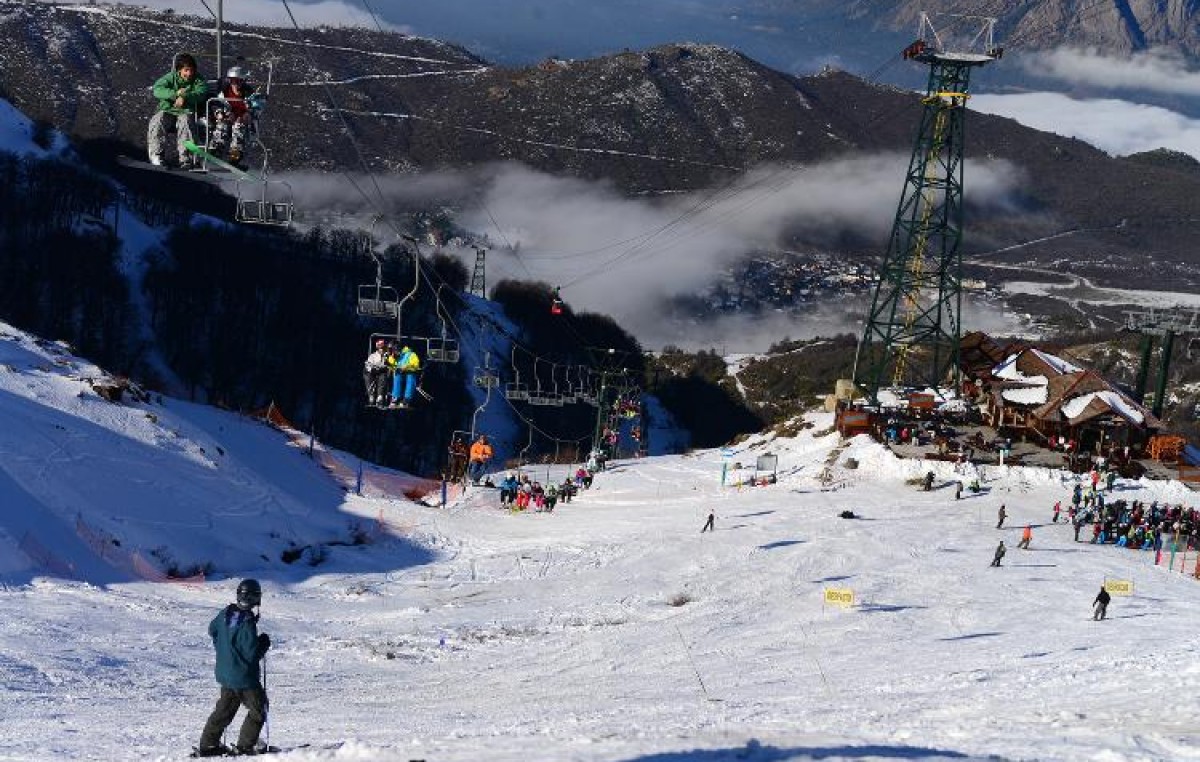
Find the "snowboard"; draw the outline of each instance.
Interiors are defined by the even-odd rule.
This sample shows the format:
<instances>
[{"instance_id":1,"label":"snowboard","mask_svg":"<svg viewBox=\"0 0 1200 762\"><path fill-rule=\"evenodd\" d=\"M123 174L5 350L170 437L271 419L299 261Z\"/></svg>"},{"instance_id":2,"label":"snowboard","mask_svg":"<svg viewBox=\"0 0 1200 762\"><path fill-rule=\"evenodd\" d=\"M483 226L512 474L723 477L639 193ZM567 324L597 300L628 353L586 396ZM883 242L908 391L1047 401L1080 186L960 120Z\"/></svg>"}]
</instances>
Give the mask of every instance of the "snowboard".
<instances>
[{"instance_id":1,"label":"snowboard","mask_svg":"<svg viewBox=\"0 0 1200 762\"><path fill-rule=\"evenodd\" d=\"M309 747L311 745L306 743L288 747L282 747L269 745L260 750L252 752L239 752L235 747L229 746L223 746L220 751L214 754L201 754L198 747L193 747L190 757L197 758L259 756L283 753L295 750Z\"/></svg>"},{"instance_id":2,"label":"snowboard","mask_svg":"<svg viewBox=\"0 0 1200 762\"><path fill-rule=\"evenodd\" d=\"M251 173L215 156L198 145L193 141L184 141L184 147L191 153L203 159L208 163L226 170L236 177L241 180L255 182L261 182L261 179Z\"/></svg>"}]
</instances>

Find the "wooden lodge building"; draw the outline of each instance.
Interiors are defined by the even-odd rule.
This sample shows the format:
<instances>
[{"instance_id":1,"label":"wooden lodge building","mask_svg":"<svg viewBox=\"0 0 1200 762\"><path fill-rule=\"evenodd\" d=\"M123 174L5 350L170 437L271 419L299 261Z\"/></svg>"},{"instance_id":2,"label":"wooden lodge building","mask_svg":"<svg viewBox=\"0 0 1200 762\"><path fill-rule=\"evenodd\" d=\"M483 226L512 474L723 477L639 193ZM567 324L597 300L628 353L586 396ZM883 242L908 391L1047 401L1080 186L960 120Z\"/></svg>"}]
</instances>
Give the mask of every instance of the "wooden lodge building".
<instances>
[{"instance_id":1,"label":"wooden lodge building","mask_svg":"<svg viewBox=\"0 0 1200 762\"><path fill-rule=\"evenodd\" d=\"M1163 425L1150 411L1095 371L1029 344L1017 342L1002 345L979 331L961 337L960 362L964 375L964 395L986 404L985 419L991 427L1053 449L1063 449L1064 444L1075 442L1072 452L1105 454L1128 445L1131 453L1143 451L1148 441Z\"/></svg>"}]
</instances>

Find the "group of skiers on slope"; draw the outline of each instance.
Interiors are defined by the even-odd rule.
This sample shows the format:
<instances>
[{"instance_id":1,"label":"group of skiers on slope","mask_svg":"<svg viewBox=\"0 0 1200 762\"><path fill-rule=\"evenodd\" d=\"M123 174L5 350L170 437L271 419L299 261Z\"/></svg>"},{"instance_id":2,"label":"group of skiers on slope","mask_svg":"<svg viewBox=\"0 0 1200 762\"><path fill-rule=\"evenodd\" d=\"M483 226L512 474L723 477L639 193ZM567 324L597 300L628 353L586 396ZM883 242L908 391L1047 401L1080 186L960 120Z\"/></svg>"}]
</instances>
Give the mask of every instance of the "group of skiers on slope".
<instances>
[{"instance_id":1,"label":"group of skiers on slope","mask_svg":"<svg viewBox=\"0 0 1200 762\"><path fill-rule=\"evenodd\" d=\"M517 475L507 474L499 483L500 506L514 512L527 510L532 508L533 512L552 512L559 502L570 503L580 489L568 476L560 486L552 483L545 487L540 482L533 480L526 474Z\"/></svg>"},{"instance_id":2,"label":"group of skiers on slope","mask_svg":"<svg viewBox=\"0 0 1200 762\"><path fill-rule=\"evenodd\" d=\"M538 482L531 480L528 474L507 474L499 483L500 505L514 511L525 510L532 506L535 512L552 511L558 502L569 503L580 491L588 489L592 486L594 475L592 470L584 465L576 469L573 477L569 476L559 485L551 484L545 487Z\"/></svg>"},{"instance_id":3,"label":"group of skiers on slope","mask_svg":"<svg viewBox=\"0 0 1200 762\"><path fill-rule=\"evenodd\" d=\"M397 348L395 344L378 338L364 365L364 382L369 406L392 409L409 407L418 388L418 379L421 369L421 361L419 355L407 345Z\"/></svg>"},{"instance_id":4,"label":"group of skiers on slope","mask_svg":"<svg viewBox=\"0 0 1200 762\"><path fill-rule=\"evenodd\" d=\"M182 169L192 169L196 164L196 159L185 147L186 142L195 140L198 117L207 119L209 152L226 158L233 165L241 167L256 116L265 104L265 99L248 80L246 73L240 66L231 67L217 84L215 93L210 91L208 83L199 71L194 57L186 52L175 56L172 70L156 80L151 91L158 102L157 110L149 120L147 142L149 163L164 167L168 131L175 129L178 166Z\"/></svg>"}]
</instances>

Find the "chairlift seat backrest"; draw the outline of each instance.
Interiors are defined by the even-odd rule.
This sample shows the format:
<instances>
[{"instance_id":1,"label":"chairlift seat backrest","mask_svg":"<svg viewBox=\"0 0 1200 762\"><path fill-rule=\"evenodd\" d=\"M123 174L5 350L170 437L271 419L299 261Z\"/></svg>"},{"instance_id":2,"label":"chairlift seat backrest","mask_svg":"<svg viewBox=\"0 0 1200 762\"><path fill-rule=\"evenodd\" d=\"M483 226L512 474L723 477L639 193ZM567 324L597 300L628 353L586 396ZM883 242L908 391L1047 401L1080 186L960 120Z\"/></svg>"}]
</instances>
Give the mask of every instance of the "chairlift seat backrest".
<instances>
[{"instance_id":1,"label":"chairlift seat backrest","mask_svg":"<svg viewBox=\"0 0 1200 762\"><path fill-rule=\"evenodd\" d=\"M239 222L280 226L290 226L294 213L294 206L289 202L275 202L258 199L239 199L238 204L236 218Z\"/></svg>"},{"instance_id":2,"label":"chairlift seat backrest","mask_svg":"<svg viewBox=\"0 0 1200 762\"><path fill-rule=\"evenodd\" d=\"M428 362L438 362L455 363L461 358L456 339L440 338L432 338L428 340Z\"/></svg>"},{"instance_id":3,"label":"chairlift seat backrest","mask_svg":"<svg viewBox=\"0 0 1200 762\"><path fill-rule=\"evenodd\" d=\"M506 398L512 400L523 401L529 399L529 391L527 385L519 382L511 382L506 384L504 393Z\"/></svg>"},{"instance_id":4,"label":"chairlift seat backrest","mask_svg":"<svg viewBox=\"0 0 1200 762\"><path fill-rule=\"evenodd\" d=\"M477 386L483 388L495 388L499 386L499 378L496 374L477 368L473 378L473 383Z\"/></svg>"},{"instance_id":5,"label":"chairlift seat backrest","mask_svg":"<svg viewBox=\"0 0 1200 762\"><path fill-rule=\"evenodd\" d=\"M359 315L370 317L393 318L398 315L400 298L395 288L373 284L365 284L358 287L357 311Z\"/></svg>"}]
</instances>

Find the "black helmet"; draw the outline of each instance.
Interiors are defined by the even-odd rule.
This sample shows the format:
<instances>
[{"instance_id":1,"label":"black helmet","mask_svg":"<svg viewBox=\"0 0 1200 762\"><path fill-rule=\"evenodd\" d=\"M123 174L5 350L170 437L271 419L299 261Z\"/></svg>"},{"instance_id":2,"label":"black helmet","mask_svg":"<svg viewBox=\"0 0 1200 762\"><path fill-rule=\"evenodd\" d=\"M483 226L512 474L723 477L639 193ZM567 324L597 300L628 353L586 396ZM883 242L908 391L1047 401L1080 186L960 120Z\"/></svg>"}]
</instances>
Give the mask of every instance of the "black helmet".
<instances>
[{"instance_id":1,"label":"black helmet","mask_svg":"<svg viewBox=\"0 0 1200 762\"><path fill-rule=\"evenodd\" d=\"M236 594L236 602L239 607L247 610L260 605L262 596L262 591L260 583L254 579L245 579L239 584Z\"/></svg>"}]
</instances>

